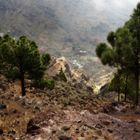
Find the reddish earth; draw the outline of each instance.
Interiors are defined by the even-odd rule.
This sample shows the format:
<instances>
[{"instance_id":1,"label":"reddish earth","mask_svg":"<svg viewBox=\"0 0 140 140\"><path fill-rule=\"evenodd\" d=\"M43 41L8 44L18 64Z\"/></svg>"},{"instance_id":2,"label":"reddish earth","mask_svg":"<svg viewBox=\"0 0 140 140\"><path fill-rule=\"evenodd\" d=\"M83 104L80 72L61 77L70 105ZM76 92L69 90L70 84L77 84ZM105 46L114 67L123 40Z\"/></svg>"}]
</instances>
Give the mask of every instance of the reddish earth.
<instances>
[{"instance_id":1,"label":"reddish earth","mask_svg":"<svg viewBox=\"0 0 140 140\"><path fill-rule=\"evenodd\" d=\"M68 86L68 85L63 83L56 85L56 88L52 91L47 90L43 91L36 89L27 89L27 96L23 98L20 97L20 82L13 83L9 83L5 79L1 78L0 91L0 104L5 105L3 109L0 109L0 140L140 140L140 108L134 109L131 108L131 104L127 103L117 104L115 106L107 99L103 97L99 96L94 96L89 94L85 91L81 90L76 91L73 87Z\"/></svg>"}]
</instances>

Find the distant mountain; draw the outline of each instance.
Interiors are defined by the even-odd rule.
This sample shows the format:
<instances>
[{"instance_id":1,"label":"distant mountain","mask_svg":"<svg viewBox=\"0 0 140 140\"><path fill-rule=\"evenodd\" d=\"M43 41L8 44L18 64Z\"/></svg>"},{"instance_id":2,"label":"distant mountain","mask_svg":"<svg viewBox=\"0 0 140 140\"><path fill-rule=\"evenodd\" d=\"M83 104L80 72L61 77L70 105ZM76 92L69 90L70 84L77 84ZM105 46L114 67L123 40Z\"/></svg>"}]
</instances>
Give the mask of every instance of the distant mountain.
<instances>
[{"instance_id":1,"label":"distant mountain","mask_svg":"<svg viewBox=\"0 0 140 140\"><path fill-rule=\"evenodd\" d=\"M104 41L108 32L115 29L123 24L127 20L133 9L139 0L97 0L39 0L0 0L0 32L9 32L13 35L17 37L24 34L28 36L32 39L38 42L42 49L48 51L52 54L56 56L64 56L68 58L72 63L78 67L83 68L89 72L97 72L98 68L102 67L95 55L95 46L99 41ZM88 68L93 65L93 68Z\"/></svg>"}]
</instances>

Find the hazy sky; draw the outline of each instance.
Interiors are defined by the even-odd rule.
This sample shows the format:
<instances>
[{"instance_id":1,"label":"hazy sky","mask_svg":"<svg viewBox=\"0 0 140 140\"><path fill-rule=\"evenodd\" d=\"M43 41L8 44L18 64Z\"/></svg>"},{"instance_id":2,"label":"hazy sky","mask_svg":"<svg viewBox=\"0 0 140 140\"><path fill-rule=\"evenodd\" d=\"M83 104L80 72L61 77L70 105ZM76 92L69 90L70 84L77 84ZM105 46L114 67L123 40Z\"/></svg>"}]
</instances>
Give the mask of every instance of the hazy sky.
<instances>
[{"instance_id":1,"label":"hazy sky","mask_svg":"<svg viewBox=\"0 0 140 140\"><path fill-rule=\"evenodd\" d=\"M140 0L86 0L97 5L97 7L101 7L100 8L107 6L109 4L110 5L114 5L114 7L125 8L128 6L130 6L135 7L135 6Z\"/></svg>"}]
</instances>

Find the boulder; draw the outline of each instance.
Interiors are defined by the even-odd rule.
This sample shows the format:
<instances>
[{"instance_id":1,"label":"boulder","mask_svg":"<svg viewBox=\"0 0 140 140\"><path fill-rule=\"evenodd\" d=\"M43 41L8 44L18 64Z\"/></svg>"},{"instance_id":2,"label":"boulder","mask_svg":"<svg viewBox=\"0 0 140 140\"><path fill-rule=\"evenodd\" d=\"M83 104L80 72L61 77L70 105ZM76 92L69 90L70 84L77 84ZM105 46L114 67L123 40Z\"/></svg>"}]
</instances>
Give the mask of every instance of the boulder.
<instances>
[{"instance_id":1,"label":"boulder","mask_svg":"<svg viewBox=\"0 0 140 140\"><path fill-rule=\"evenodd\" d=\"M111 124L111 121L107 120L105 120L101 122L103 123L103 124L107 126Z\"/></svg>"},{"instance_id":2,"label":"boulder","mask_svg":"<svg viewBox=\"0 0 140 140\"><path fill-rule=\"evenodd\" d=\"M4 130L0 128L0 134L1 136L4 132L2 131Z\"/></svg>"},{"instance_id":3,"label":"boulder","mask_svg":"<svg viewBox=\"0 0 140 140\"><path fill-rule=\"evenodd\" d=\"M71 130L70 129L70 127L69 126L65 126L61 129L65 131Z\"/></svg>"},{"instance_id":4,"label":"boulder","mask_svg":"<svg viewBox=\"0 0 140 140\"><path fill-rule=\"evenodd\" d=\"M32 119L28 122L27 126L27 130L26 133L29 134L33 135L36 134L40 133L40 127L35 123L33 119Z\"/></svg>"},{"instance_id":5,"label":"boulder","mask_svg":"<svg viewBox=\"0 0 140 140\"><path fill-rule=\"evenodd\" d=\"M0 110L8 108L7 107L5 104L1 103L0 104Z\"/></svg>"},{"instance_id":6,"label":"boulder","mask_svg":"<svg viewBox=\"0 0 140 140\"><path fill-rule=\"evenodd\" d=\"M59 136L59 140L72 140L72 137L64 136Z\"/></svg>"}]
</instances>

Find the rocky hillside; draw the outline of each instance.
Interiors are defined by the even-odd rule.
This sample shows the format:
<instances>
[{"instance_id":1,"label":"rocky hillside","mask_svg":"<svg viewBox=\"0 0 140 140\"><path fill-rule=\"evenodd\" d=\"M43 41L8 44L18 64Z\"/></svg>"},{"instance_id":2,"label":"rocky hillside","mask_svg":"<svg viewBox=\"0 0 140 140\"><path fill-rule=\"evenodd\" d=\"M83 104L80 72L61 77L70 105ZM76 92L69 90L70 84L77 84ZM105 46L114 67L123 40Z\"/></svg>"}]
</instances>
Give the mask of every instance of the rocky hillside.
<instances>
[{"instance_id":1,"label":"rocky hillside","mask_svg":"<svg viewBox=\"0 0 140 140\"><path fill-rule=\"evenodd\" d=\"M138 1L139 0L132 0L134 1L126 0L114 0L110 1L106 0L97 0L99 1L92 0L88 1L84 0L24 0L0 0L0 19L2 19L0 22L0 32L9 32L15 36L19 36L24 34L37 41L42 48L44 52L45 49L55 56L64 56L70 60L73 65L79 68L82 68L86 71L91 75L97 73L100 68L100 74L105 73L110 69L106 68L103 72L102 66L98 60L95 55L95 45L100 41L105 40L107 33L123 24L123 22L127 20L130 14ZM87 68L92 65L91 69Z\"/></svg>"},{"instance_id":2,"label":"rocky hillside","mask_svg":"<svg viewBox=\"0 0 140 140\"><path fill-rule=\"evenodd\" d=\"M83 87L84 89L84 86L87 90L88 89L92 91L94 91L94 87L96 83L93 80L93 79L88 76L82 71L81 70L72 68L72 67L69 62L65 57L62 57L58 58L54 58L48 67L47 72L46 70L46 75L48 75L52 77L55 77L59 75L62 69L62 71L67 81L68 82L72 84L73 85L79 85ZM105 85L107 82L107 80L105 80L104 83Z\"/></svg>"},{"instance_id":3,"label":"rocky hillside","mask_svg":"<svg viewBox=\"0 0 140 140\"><path fill-rule=\"evenodd\" d=\"M77 111L69 109L70 110L63 110L63 111L52 107L52 108L47 110L41 114L37 117L33 119L28 123L27 130L27 136L23 137L23 140L29 140L27 139L33 140L37 139L42 140L47 140L48 138L51 140L102 140L127 140L125 139L134 140L138 140L140 137L140 124L138 123L125 122L122 120L115 118L103 113L94 114L89 112L88 110Z\"/></svg>"},{"instance_id":4,"label":"rocky hillside","mask_svg":"<svg viewBox=\"0 0 140 140\"><path fill-rule=\"evenodd\" d=\"M26 79L26 91L27 95L25 97L21 97L21 92L20 81L10 81L0 74L0 139L5 140L70 140L89 140L93 139L100 140L124 140L128 139L133 140L137 140L140 136L140 108L133 108L133 105L130 103L119 103L119 104L115 101L117 94L115 93L110 93L96 95L93 91L93 86L90 82L90 79L85 75L77 70L73 70L70 66L67 60L64 57L53 59L48 67L44 78L51 79L55 79L55 85L54 89L50 90L46 88L42 89L43 90L31 86L30 81ZM63 76L65 76L65 79L61 79L60 71L63 71Z\"/></svg>"},{"instance_id":5,"label":"rocky hillside","mask_svg":"<svg viewBox=\"0 0 140 140\"><path fill-rule=\"evenodd\" d=\"M27 96L24 98L20 96L20 85L19 81L9 83L9 81L2 76L0 76L0 137L1 139L12 140L17 137L19 137L25 134L27 130L27 124L31 118L35 116L40 112L50 107L51 106L63 108L71 107L77 109L77 110L81 110L81 108L90 108L92 105L95 109L102 101L106 104L106 99L101 98L100 100L96 99L92 92L85 89L81 87L73 86L68 83L61 81L56 82L55 89L51 90L51 91L47 89L43 90L32 88L27 87ZM27 82L25 86L28 86Z\"/></svg>"},{"instance_id":6,"label":"rocky hillside","mask_svg":"<svg viewBox=\"0 0 140 140\"><path fill-rule=\"evenodd\" d=\"M27 96L23 98L20 95L20 85L19 81L13 82L11 83L6 79L2 76L0 76L0 139L5 140L64 140L89 140L93 139L100 140L138 140L140 137L140 108L134 109L130 103L125 103L119 104L115 102L112 103L113 100L111 100L102 96L96 96L91 92L80 87L78 88L69 84L65 82L59 81L56 84L55 88L51 91L47 89L43 90L32 88L27 87Z\"/></svg>"}]
</instances>

